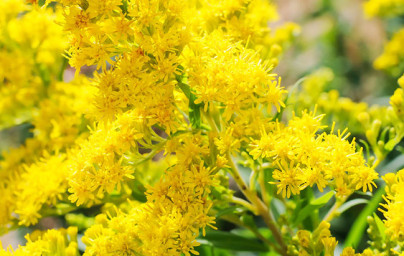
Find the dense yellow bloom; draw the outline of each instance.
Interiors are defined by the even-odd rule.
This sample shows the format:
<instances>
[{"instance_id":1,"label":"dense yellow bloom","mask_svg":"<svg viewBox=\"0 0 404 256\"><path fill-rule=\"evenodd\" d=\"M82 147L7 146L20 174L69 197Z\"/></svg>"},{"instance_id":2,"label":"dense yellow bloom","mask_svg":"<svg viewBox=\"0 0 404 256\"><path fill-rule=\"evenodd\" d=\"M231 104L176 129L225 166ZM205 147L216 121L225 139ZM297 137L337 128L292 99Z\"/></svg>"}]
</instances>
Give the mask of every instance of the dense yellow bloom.
<instances>
[{"instance_id":1,"label":"dense yellow bloom","mask_svg":"<svg viewBox=\"0 0 404 256\"><path fill-rule=\"evenodd\" d=\"M404 1L402 0L368 0L364 5L365 12L369 17L378 16L388 16L399 15L403 13L404 13Z\"/></svg>"},{"instance_id":2,"label":"dense yellow bloom","mask_svg":"<svg viewBox=\"0 0 404 256\"><path fill-rule=\"evenodd\" d=\"M328 256L333 256L335 248L338 243L335 238L331 236L330 228L330 224L328 222L322 221L316 229L312 232L305 230L301 230L297 231L296 235L293 240L297 240L297 244L293 246L297 252L292 255L316 255L322 252Z\"/></svg>"},{"instance_id":3,"label":"dense yellow bloom","mask_svg":"<svg viewBox=\"0 0 404 256\"><path fill-rule=\"evenodd\" d=\"M39 212L43 204L55 205L58 199L61 199L67 187L67 181L66 179L68 171L64 163L65 156L61 155L46 158L39 162L26 167L26 171L21 174L21 177L15 192L17 201L15 213L19 215L19 224L28 226L36 223L40 216Z\"/></svg>"},{"instance_id":4,"label":"dense yellow bloom","mask_svg":"<svg viewBox=\"0 0 404 256\"><path fill-rule=\"evenodd\" d=\"M41 97L47 89L47 87L53 78L50 77L49 72L59 72L58 67L61 62L61 53L66 46L64 35L61 27L54 23L59 13L44 9L35 8L21 15L18 13L31 8L24 5L24 0L8 0L2 2L0 8L0 29L1 33L0 40L0 96L2 99L0 103L0 127L2 128L22 123L32 118L32 112L31 108L37 106Z\"/></svg>"},{"instance_id":5,"label":"dense yellow bloom","mask_svg":"<svg viewBox=\"0 0 404 256\"><path fill-rule=\"evenodd\" d=\"M225 130L219 138L215 138L215 144L217 147L219 151L219 153L223 155L227 153L227 152L231 152L238 151L240 147L240 140L235 137L235 134L234 127L231 126Z\"/></svg>"},{"instance_id":6,"label":"dense yellow bloom","mask_svg":"<svg viewBox=\"0 0 404 256\"><path fill-rule=\"evenodd\" d=\"M131 194L126 185L133 177L138 164L148 157L144 152L150 150L151 157L165 148L166 159L173 165L155 186L147 186L147 202L109 219L88 229L84 240L89 244L85 254L98 255L135 252L146 255L188 255L198 243L194 241L201 229L205 234L205 228L214 224L213 217L207 216L212 204L209 198L211 188L217 184L214 173L218 171L207 165L205 159L211 163L211 156L218 166L225 167L227 160L222 156L214 156L215 144L223 156L229 151L237 151L242 142L231 138L241 138L247 132L255 130L249 124L250 108L254 108L257 113L265 106L270 112L272 105L279 111L283 105L284 90L275 74L270 73L285 42L289 41L296 27L290 24L279 33L271 33L267 28L267 21L277 17L274 6L264 1L190 1L185 3L178 1L128 1L113 0L109 1L59 1L63 6L63 17L60 22L69 34L70 46L67 52L70 64L77 69L76 75L84 65L96 65L100 72L91 80L94 86L85 97L90 104L77 111L78 116L72 116L69 127L60 126L58 119L52 120L51 124L41 123L39 117L54 116L44 110L53 104L45 101L37 119L36 138L55 146L54 150L66 151L66 159L69 200L78 205L100 203L113 193ZM225 121L232 121L234 128L227 129L222 138L215 141L208 140L203 132L186 133L190 128L186 121L192 121L187 107L202 104L206 111L219 103L225 112ZM90 135L78 129L77 117L84 117L90 120L91 127ZM270 52L260 55L252 49L262 48L263 44L275 45ZM170 137L156 135L155 128L165 131ZM81 135L75 142L69 139ZM127 190L120 192L122 183ZM258 117L259 123L266 118Z\"/></svg>"},{"instance_id":7,"label":"dense yellow bloom","mask_svg":"<svg viewBox=\"0 0 404 256\"><path fill-rule=\"evenodd\" d=\"M73 227L70 227L66 229L52 230L42 233L39 231L30 235L26 235L27 242L25 246L20 246L14 250L10 247L6 252L2 247L0 242L0 256L9 256L13 255L18 256L29 256L36 255L49 256L60 255L73 256L77 255L78 251L78 246L76 241L77 237L77 228Z\"/></svg>"},{"instance_id":8,"label":"dense yellow bloom","mask_svg":"<svg viewBox=\"0 0 404 256\"><path fill-rule=\"evenodd\" d=\"M195 89L198 99L194 102L197 104L203 102L206 110L210 103L223 103L225 107L223 116L229 121L233 113L238 113L242 109L252 108L255 103L262 103L268 106L269 110L273 105L279 110L280 106L284 106L282 100L282 96L287 92L280 85L280 80L275 80L275 75L268 73L272 67L269 67L267 63L262 64L257 54L251 50L244 49L240 46L226 41L223 35L219 34L214 34L205 38L200 45L190 46L190 52L193 47L198 51L202 48L206 48L211 49L211 53L205 50L202 55L197 57L197 62L194 58L198 53L193 53L186 51L185 54L193 57L185 57L187 61L186 70L189 75L188 79L191 88ZM220 45L212 45L212 42L222 41ZM229 68L232 72L228 72L224 67Z\"/></svg>"},{"instance_id":9,"label":"dense yellow bloom","mask_svg":"<svg viewBox=\"0 0 404 256\"><path fill-rule=\"evenodd\" d=\"M393 95L391 96L390 101L390 105L393 107L394 111L398 118L403 120L404 118L404 86L402 85L401 84L401 88L396 89Z\"/></svg>"},{"instance_id":10,"label":"dense yellow bloom","mask_svg":"<svg viewBox=\"0 0 404 256\"><path fill-rule=\"evenodd\" d=\"M206 236L206 229L216 229L215 214L224 207L239 204L242 213L234 212L237 219L251 213L262 216L285 255L288 248L282 242L284 236L270 214L270 195L264 193L268 182L277 186L277 193L287 198L315 185L322 193L327 186L336 191L337 200L346 199L356 190L372 191L379 174L365 160L354 139L348 142L348 130L323 132L322 115L300 110L301 116L281 117L286 107L287 93L274 69L283 50L298 31L297 24L287 23L272 31L266 22L277 20L276 6L265 0L208 0L204 1L118 0L72 0L48 1L40 7L41 1L27 1L33 5L19 6L16 1L8 0L0 6L15 7L18 11L6 10L0 20L5 37L0 39L0 94L7 96L0 103L0 109L14 117L18 113L33 125L33 135L24 145L3 154L4 158L0 162L0 233L13 226L29 226L50 215L75 216L78 208L89 209L97 214L94 225L85 225L83 241L86 247L83 255L196 255L199 235ZM0 255L78 255L75 229L48 231L34 239L35 232L26 245L13 252L0 251ZM328 222L322 222L313 232L298 230L298 250L303 256L318 251L331 256L338 242L331 235ZM323 110L328 107L327 99L338 101L338 112L344 112L348 107L359 106L362 112L367 110L367 105L356 105L351 101L342 102L334 91L324 98L321 93L314 96ZM334 75L328 70L322 70L309 78L303 85L308 94L330 81ZM63 82L64 65L60 60L66 46L65 56L76 71L73 81ZM245 160L242 164L252 169L248 186L241 176L236 161L240 156ZM401 112L403 92L399 89L390 100L396 117ZM247 200L234 197L229 188L227 173L232 176ZM91 65L96 69L91 79L84 78L80 73L85 70ZM19 123L22 119L12 120L7 116L0 118L1 125ZM381 124L376 122L372 131L375 144ZM390 195L387 212L394 211L394 199ZM310 109L314 101L304 99ZM262 175L271 170L272 179ZM28 23L34 24L35 29L29 30ZM91 220L95 217L83 216Z\"/></svg>"},{"instance_id":11,"label":"dense yellow bloom","mask_svg":"<svg viewBox=\"0 0 404 256\"><path fill-rule=\"evenodd\" d=\"M282 196L289 198L291 194L299 194L301 189L303 189L305 181L301 179L302 170L298 165L294 165L294 162L292 161L289 166L283 166L279 164L279 171L278 169L274 171L273 176L274 180L280 180L277 182L270 182L277 185L278 189L278 194L282 193Z\"/></svg>"},{"instance_id":12,"label":"dense yellow bloom","mask_svg":"<svg viewBox=\"0 0 404 256\"><path fill-rule=\"evenodd\" d=\"M94 129L86 142L81 140L78 149L73 150L69 160L70 164L71 174L69 178L69 192L73 194L68 197L73 202L77 201L77 205L82 204L94 199L103 197L105 192L111 193L116 186L120 191L121 183L126 178L132 178L133 169L128 165L123 163L124 158L123 154L131 149L137 147L136 141L143 137L142 128L143 120L137 118L137 112L127 112L117 117L116 121L112 123L99 123Z\"/></svg>"},{"instance_id":13,"label":"dense yellow bloom","mask_svg":"<svg viewBox=\"0 0 404 256\"><path fill-rule=\"evenodd\" d=\"M187 164L179 164L167 171L165 176L154 186L149 188L147 192L148 203L137 205L133 204L131 210L127 213L118 212L116 216L109 219L102 215L97 217L99 222L86 231L83 241L88 245L85 255L106 255L115 254L124 255L132 253L143 255L179 255L184 254L189 256L189 252L196 253L193 248L199 244L195 240L199 233L199 229L203 229L203 235L207 226L213 227L214 222L213 217L208 216L208 212L213 203L207 197L216 182L211 170L205 167L203 161L198 164L191 164L189 168Z\"/></svg>"},{"instance_id":14,"label":"dense yellow bloom","mask_svg":"<svg viewBox=\"0 0 404 256\"><path fill-rule=\"evenodd\" d=\"M328 86L335 76L332 70L328 68L321 68L306 76L299 87L297 87L293 94L291 99L294 104L295 109L297 113L311 108L315 105L318 113L325 114L326 116L326 120L332 120L338 128L345 129L345 127L349 127L350 131L355 134L363 131L363 126L360 117L366 114L369 118L367 119L382 119L384 123L388 123L385 117L384 109L379 106L375 107L371 107L365 102L356 102L347 97L342 97L339 91L334 89L327 91ZM343 122L344 126L340 126ZM365 127L366 130L369 127Z\"/></svg>"},{"instance_id":15,"label":"dense yellow bloom","mask_svg":"<svg viewBox=\"0 0 404 256\"><path fill-rule=\"evenodd\" d=\"M384 52L376 59L374 63L374 67L377 69L387 70L392 69L397 69L400 63L403 61L404 57L404 51L402 46L404 41L404 29L402 29L396 32L395 32L393 36L390 41L386 44L384 48ZM399 70L397 71L401 71L403 70ZM403 5L404 7L404 2Z\"/></svg>"},{"instance_id":16,"label":"dense yellow bloom","mask_svg":"<svg viewBox=\"0 0 404 256\"><path fill-rule=\"evenodd\" d=\"M386 204L380 204L386 209L381 209L386 219L384 223L386 227L386 233L393 239L397 239L401 241L404 235L404 226L402 220L402 215L404 208L403 198L404 194L404 188L403 184L404 180L404 170L400 170L396 174L390 173L383 177L386 183L386 197L385 195Z\"/></svg>"},{"instance_id":17,"label":"dense yellow bloom","mask_svg":"<svg viewBox=\"0 0 404 256\"><path fill-rule=\"evenodd\" d=\"M365 192L372 191L372 186L376 186L374 180L378 178L378 175L373 168L369 167L363 157L362 150L356 151L355 141L349 142L346 140L349 135L344 131L334 135L332 129L330 134L324 133L318 135L318 131L322 128L320 120L323 116L316 116L312 113L303 112L302 117L295 117L289 121L288 126L283 127L278 123L273 124L276 128L269 132L263 129L259 140L252 141L250 154L256 159L261 157L272 161L277 160L280 169L275 170L272 177L277 180L278 192L289 198L291 194L299 194L299 192L308 186L316 185L321 192L327 185L333 187L338 192L337 195L343 197L348 196L356 190L361 189ZM346 186L343 190L340 189Z\"/></svg>"},{"instance_id":18,"label":"dense yellow bloom","mask_svg":"<svg viewBox=\"0 0 404 256\"><path fill-rule=\"evenodd\" d=\"M0 161L0 191L4 199L0 203L3 210L0 214L0 222L2 226L17 218L20 225L31 225L36 223L46 209L54 207L57 202L65 198L67 187L67 178L70 172L65 163L66 157L65 150L73 145L76 139L80 138L80 127L82 123L82 110L88 100L88 96L92 90L83 84L85 79L77 79L68 84L60 82L49 85L48 92L52 95L41 102L32 115L33 131L35 138L29 138L23 146L3 153L4 160ZM81 136L86 137L85 132Z\"/></svg>"}]
</instances>

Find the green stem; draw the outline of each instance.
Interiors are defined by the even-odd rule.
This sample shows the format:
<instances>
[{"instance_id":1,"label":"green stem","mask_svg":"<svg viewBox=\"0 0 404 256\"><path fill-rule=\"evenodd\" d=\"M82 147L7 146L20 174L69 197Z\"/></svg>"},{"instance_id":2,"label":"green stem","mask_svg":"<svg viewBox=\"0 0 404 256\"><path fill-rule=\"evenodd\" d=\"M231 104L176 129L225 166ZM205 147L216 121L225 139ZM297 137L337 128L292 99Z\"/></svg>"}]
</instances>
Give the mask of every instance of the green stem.
<instances>
[{"instance_id":1,"label":"green stem","mask_svg":"<svg viewBox=\"0 0 404 256\"><path fill-rule=\"evenodd\" d=\"M338 216L338 210L344 203L348 198L348 196L343 197L345 198L337 199L332 207L327 213L323 219L323 221L325 221L329 222L333 219Z\"/></svg>"},{"instance_id":2,"label":"green stem","mask_svg":"<svg viewBox=\"0 0 404 256\"><path fill-rule=\"evenodd\" d=\"M134 165L138 165L143 163L151 159L155 156L161 151L164 146L166 142L167 141L165 141L156 145L156 146L148 155L144 157L140 160L134 163Z\"/></svg>"},{"instance_id":3,"label":"green stem","mask_svg":"<svg viewBox=\"0 0 404 256\"><path fill-rule=\"evenodd\" d=\"M249 186L250 190L254 191L255 193L256 189L256 185L255 187L256 180L258 173L254 168L251 172L249 182Z\"/></svg>"},{"instance_id":4,"label":"green stem","mask_svg":"<svg viewBox=\"0 0 404 256\"><path fill-rule=\"evenodd\" d=\"M68 59L65 57L63 57L62 64L58 73L57 79L59 80L57 81L63 81L63 78L64 72L66 68L68 63Z\"/></svg>"},{"instance_id":5,"label":"green stem","mask_svg":"<svg viewBox=\"0 0 404 256\"><path fill-rule=\"evenodd\" d=\"M263 219L265 223L271 231L275 239L281 248L281 255L287 256L287 246L283 240L282 235L275 223L275 222L268 208L265 204L257 195L257 194L250 190L245 182L242 178L237 167L236 166L229 153L228 152L227 156L229 164L231 167L231 172L232 176L239 187L241 191L253 205L257 208L257 212Z\"/></svg>"},{"instance_id":6,"label":"green stem","mask_svg":"<svg viewBox=\"0 0 404 256\"><path fill-rule=\"evenodd\" d=\"M231 168L231 174L241 191L252 204L256 208L256 212L262 217L265 223L271 231L275 239L280 247L279 251L282 256L287 256L287 246L283 240L282 235L275 223L271 213L270 213L269 209L263 201L257 196L256 192L250 190L245 182L242 178L238 169L231 157L229 151L227 153L228 162ZM215 122L212 117L209 113L204 113L207 120L212 129L218 134L219 132L218 128Z\"/></svg>"},{"instance_id":7,"label":"green stem","mask_svg":"<svg viewBox=\"0 0 404 256\"><path fill-rule=\"evenodd\" d=\"M236 204L238 204L245 207L249 210L254 213L257 213L257 209L251 204L243 199L233 196L232 200L230 201Z\"/></svg>"},{"instance_id":8,"label":"green stem","mask_svg":"<svg viewBox=\"0 0 404 256\"><path fill-rule=\"evenodd\" d=\"M215 122L212 117L209 113L204 112L204 116L205 116L208 122L211 127L211 129L217 133L218 134L219 134L219 130Z\"/></svg>"},{"instance_id":9,"label":"green stem","mask_svg":"<svg viewBox=\"0 0 404 256\"><path fill-rule=\"evenodd\" d=\"M279 246L275 244L266 238L257 230L253 228L246 225L237 218L231 218L231 216L224 215L220 217L222 219L232 223L238 226L243 227L249 230L259 239L265 243L269 246L275 249L277 252L282 254L281 248L279 248Z\"/></svg>"},{"instance_id":10,"label":"green stem","mask_svg":"<svg viewBox=\"0 0 404 256\"><path fill-rule=\"evenodd\" d=\"M259 174L258 180L261 191L261 196L267 206L269 206L271 201L270 202L270 198L267 193L265 183L265 174L263 172L262 167L260 170L261 172Z\"/></svg>"}]
</instances>

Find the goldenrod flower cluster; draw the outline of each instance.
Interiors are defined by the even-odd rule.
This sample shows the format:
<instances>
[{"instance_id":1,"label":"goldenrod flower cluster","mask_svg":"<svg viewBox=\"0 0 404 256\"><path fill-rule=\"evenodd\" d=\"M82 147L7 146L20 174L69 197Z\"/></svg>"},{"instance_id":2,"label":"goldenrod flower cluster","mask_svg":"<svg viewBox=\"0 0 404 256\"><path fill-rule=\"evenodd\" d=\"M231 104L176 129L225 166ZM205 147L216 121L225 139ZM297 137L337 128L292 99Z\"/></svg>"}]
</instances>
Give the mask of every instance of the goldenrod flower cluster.
<instances>
[{"instance_id":1,"label":"goldenrod flower cluster","mask_svg":"<svg viewBox=\"0 0 404 256\"><path fill-rule=\"evenodd\" d=\"M299 230L293 240L293 241L298 249L299 250L291 253L295 254L308 256L311 255L317 255L323 251L325 256L329 256L334 255L334 251L337 244L337 242L335 238L331 236L330 228L330 224L327 222L321 222L317 228L312 232L305 230ZM290 246L291 250L294 247Z\"/></svg>"},{"instance_id":2,"label":"goldenrod flower cluster","mask_svg":"<svg viewBox=\"0 0 404 256\"><path fill-rule=\"evenodd\" d=\"M68 228L42 232L36 231L27 237L27 244L16 249L0 250L0 255L140 255L154 256L197 255L201 238L216 230L219 218L249 229L261 242L264 248L283 255L332 255L338 241L331 235L329 221L338 215L338 209L355 191L372 192L379 176L375 168L388 151L378 137L383 122L369 117L367 106L341 100L335 92L328 93L326 98L316 90L334 77L330 70L321 70L307 79L303 84L305 92L295 102L304 102L298 112L287 115L289 94L274 70L283 51L300 31L295 23L286 23L271 32L267 23L278 19L275 4L265 0L102 0L76 0L40 1L4 0L0 5L0 92L1 128L28 122L32 125L32 136L22 145L4 152L0 161L0 234L22 226L31 227L47 216L60 216L66 220ZM359 106L359 120L376 156L367 158L345 127L338 130L332 122L329 130L322 124L323 114L316 115L316 101L320 112L338 112L342 115L348 107ZM312 232L301 223L296 223L284 212L276 219L272 212L274 199L278 200L286 210L299 215L299 207L294 200L316 202L313 192L328 201L335 196L335 204L321 222L313 222ZM387 175L388 190L385 225L392 239L401 238L402 227L398 223L400 173L395 180ZM404 138L404 123L395 121L403 117L404 95L402 87L392 95L387 125L394 123L385 146L391 150ZM262 219L272 236L268 239L260 233L253 219L246 221L251 213ZM67 61L75 71L73 80L64 79ZM229 176L244 196L239 198L229 187ZM327 102L331 97L340 104L338 109L329 110ZM83 247L79 248L77 233L82 234ZM345 249L342 255L354 255L353 249ZM77 216L91 220L83 225ZM96 70L90 75L82 75L92 68ZM243 176L250 175L248 182Z\"/></svg>"},{"instance_id":3,"label":"goldenrod flower cluster","mask_svg":"<svg viewBox=\"0 0 404 256\"><path fill-rule=\"evenodd\" d=\"M399 31L395 32L390 41L386 44L384 48L384 52L375 60L374 65L375 69L386 70L390 70L394 73L402 72L403 70L400 65L404 58L404 51L402 47L404 40L404 29L400 29Z\"/></svg>"},{"instance_id":4,"label":"goldenrod flower cluster","mask_svg":"<svg viewBox=\"0 0 404 256\"><path fill-rule=\"evenodd\" d=\"M39 255L47 256L60 255L73 256L77 255L77 249L78 245L76 241L77 239L77 228L73 227L70 227L66 229L53 230L49 230L45 232L38 231L28 235L26 235L27 242L25 246L19 246L16 250L12 250L4 251L0 242L0 256L9 256L14 255L18 256Z\"/></svg>"},{"instance_id":5,"label":"goldenrod flower cluster","mask_svg":"<svg viewBox=\"0 0 404 256\"><path fill-rule=\"evenodd\" d=\"M383 177L386 183L386 204L381 205L386 209L382 209L386 219L385 224L386 228L386 232L392 239L396 239L402 241L404 233L404 227L400 217L403 207L403 203L402 198L403 194L402 189L403 191L403 170L399 170L396 174L390 173Z\"/></svg>"},{"instance_id":6,"label":"goldenrod flower cluster","mask_svg":"<svg viewBox=\"0 0 404 256\"><path fill-rule=\"evenodd\" d=\"M349 136L344 129L343 133L339 131L337 135L333 134L333 127L330 134L324 133L317 135L319 131L322 127L320 123L322 116L316 116L312 113L303 112L302 117L295 117L289 121L288 126L284 127L278 123L273 124L271 131L267 133L263 128L260 140L253 141L253 149L249 152L256 160L259 156L276 162L277 168L273 173L273 178L277 180L278 192L289 198L291 194L299 194L305 187L316 185L318 189L322 192L326 186L332 186L336 191L338 197L345 197L351 195L355 190L362 189L364 193L369 190L372 191L372 186L375 186L374 180L379 176L372 167L367 166L361 151L356 152L355 141L349 142L345 139Z\"/></svg>"},{"instance_id":7,"label":"goldenrod flower cluster","mask_svg":"<svg viewBox=\"0 0 404 256\"><path fill-rule=\"evenodd\" d=\"M35 8L25 5L23 1L17 1L7 0L0 3L1 16L0 21L0 29L1 33L0 44L0 85L1 83L0 94L1 99L0 106L1 115L0 118L0 127L4 128L23 123L32 117L32 107L37 107L41 99L50 83L50 73L57 74L59 71L56 64L62 60L60 53L64 50L67 45L62 28L55 23L58 14L48 9L41 9ZM17 16L23 12L27 13L20 17Z\"/></svg>"},{"instance_id":8,"label":"goldenrod flower cluster","mask_svg":"<svg viewBox=\"0 0 404 256\"><path fill-rule=\"evenodd\" d=\"M365 12L369 17L380 16L392 16L399 15L403 13L404 13L404 1L400 0L370 0L364 3L364 8Z\"/></svg>"},{"instance_id":9,"label":"goldenrod flower cluster","mask_svg":"<svg viewBox=\"0 0 404 256\"><path fill-rule=\"evenodd\" d=\"M400 29L399 31L395 31L390 41L385 44L384 51L374 62L374 68L382 70L388 70L396 75L402 73L404 70L401 64L404 58L404 51L402 46L404 42L404 30ZM371 0L364 3L365 14L370 17L378 16L382 17L389 16L398 16L404 14L404 1L400 0Z\"/></svg>"}]
</instances>

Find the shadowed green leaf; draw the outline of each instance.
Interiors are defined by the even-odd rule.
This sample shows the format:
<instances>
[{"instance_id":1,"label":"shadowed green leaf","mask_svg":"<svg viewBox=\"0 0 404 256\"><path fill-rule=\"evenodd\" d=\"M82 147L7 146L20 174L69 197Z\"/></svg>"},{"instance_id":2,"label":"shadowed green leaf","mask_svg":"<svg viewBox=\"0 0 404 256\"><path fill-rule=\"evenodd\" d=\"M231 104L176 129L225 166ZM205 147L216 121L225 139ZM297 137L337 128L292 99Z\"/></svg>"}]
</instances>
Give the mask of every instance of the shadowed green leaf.
<instances>
[{"instance_id":1,"label":"shadowed green leaf","mask_svg":"<svg viewBox=\"0 0 404 256\"><path fill-rule=\"evenodd\" d=\"M246 238L232 233L221 231L207 231L205 237L200 237L197 241L202 244L209 244L217 248L226 249L234 251L240 251L261 252L267 252L268 250L267 246L259 241L260 240Z\"/></svg>"}]
</instances>

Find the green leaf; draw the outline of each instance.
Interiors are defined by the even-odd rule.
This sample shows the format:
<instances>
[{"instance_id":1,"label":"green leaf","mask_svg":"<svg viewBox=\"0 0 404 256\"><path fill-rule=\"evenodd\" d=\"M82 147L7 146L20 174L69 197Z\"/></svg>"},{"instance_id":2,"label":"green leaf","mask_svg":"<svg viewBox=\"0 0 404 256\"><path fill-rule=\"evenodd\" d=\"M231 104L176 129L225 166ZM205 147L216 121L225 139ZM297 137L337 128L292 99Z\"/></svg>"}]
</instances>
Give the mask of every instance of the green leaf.
<instances>
[{"instance_id":1,"label":"green leaf","mask_svg":"<svg viewBox=\"0 0 404 256\"><path fill-rule=\"evenodd\" d=\"M334 191L329 191L329 192L320 197L313 200L310 204L316 206L323 206L331 199L334 194Z\"/></svg>"},{"instance_id":2,"label":"green leaf","mask_svg":"<svg viewBox=\"0 0 404 256\"><path fill-rule=\"evenodd\" d=\"M244 211L243 208L242 208L238 206L231 206L233 207L228 207L218 211L216 214L216 218L219 218L224 215L227 215L235 213L240 213Z\"/></svg>"},{"instance_id":3,"label":"green leaf","mask_svg":"<svg viewBox=\"0 0 404 256\"><path fill-rule=\"evenodd\" d=\"M330 191L322 196L313 200L306 206L301 210L293 214L297 218L292 222L296 225L300 223L312 214L315 210L319 209L329 202L329 200L333 197L334 193L334 191Z\"/></svg>"},{"instance_id":4,"label":"green leaf","mask_svg":"<svg viewBox=\"0 0 404 256\"><path fill-rule=\"evenodd\" d=\"M126 15L128 14L128 4L127 0L123 0L122 3L123 4L119 6L121 9L123 14Z\"/></svg>"},{"instance_id":5,"label":"green leaf","mask_svg":"<svg viewBox=\"0 0 404 256\"><path fill-rule=\"evenodd\" d=\"M280 215L285 213L286 212L286 208L282 201L277 198L273 198L270 203L271 211L273 212L275 219L279 218Z\"/></svg>"},{"instance_id":6,"label":"green leaf","mask_svg":"<svg viewBox=\"0 0 404 256\"><path fill-rule=\"evenodd\" d=\"M354 206L361 204L367 204L369 200L367 199L362 198L358 198L349 201L345 203L339 208L338 212L341 213L345 212L345 211Z\"/></svg>"},{"instance_id":7,"label":"green leaf","mask_svg":"<svg viewBox=\"0 0 404 256\"><path fill-rule=\"evenodd\" d=\"M397 146L396 150L397 148L397 152L398 151L404 155L404 147L401 146Z\"/></svg>"},{"instance_id":8,"label":"green leaf","mask_svg":"<svg viewBox=\"0 0 404 256\"><path fill-rule=\"evenodd\" d=\"M356 219L351 229L348 234L347 238L344 244L344 247L350 247L348 246L354 247L358 245L362 238L366 228L367 224L367 217L371 215L377 208L379 204L382 199L382 195L384 194L384 185L382 185L377 191L369 202Z\"/></svg>"},{"instance_id":9,"label":"green leaf","mask_svg":"<svg viewBox=\"0 0 404 256\"><path fill-rule=\"evenodd\" d=\"M188 99L190 99L190 95L191 93L190 88L187 84L181 83L183 82L176 80L178 81L178 85L179 87L183 92Z\"/></svg>"},{"instance_id":10,"label":"green leaf","mask_svg":"<svg viewBox=\"0 0 404 256\"><path fill-rule=\"evenodd\" d=\"M188 99L189 101L189 115L188 113L189 120L192 126L192 128L196 129L200 129L201 127L201 114L200 110L203 105L202 103L198 104L195 104L196 97L194 93L191 90L190 86L183 82L186 78L185 79L184 74L180 75L176 76L177 83L179 87L183 92ZM180 70L184 69L183 68L179 66Z\"/></svg>"},{"instance_id":11,"label":"green leaf","mask_svg":"<svg viewBox=\"0 0 404 256\"><path fill-rule=\"evenodd\" d=\"M199 251L199 256L232 256L232 255L229 251L221 249L216 248L210 245L202 245L194 248L198 253Z\"/></svg>"},{"instance_id":12,"label":"green leaf","mask_svg":"<svg viewBox=\"0 0 404 256\"><path fill-rule=\"evenodd\" d=\"M200 129L201 127L201 111L200 113L201 104L195 104L194 101L196 100L196 96L192 93L190 91L189 106L189 120L192 126L192 128L196 129Z\"/></svg>"},{"instance_id":13,"label":"green leaf","mask_svg":"<svg viewBox=\"0 0 404 256\"><path fill-rule=\"evenodd\" d=\"M382 238L382 241L386 240L385 239L385 228L386 230L385 226L382 221L377 215L376 213L373 213L373 216L377 227L380 234Z\"/></svg>"},{"instance_id":14,"label":"green leaf","mask_svg":"<svg viewBox=\"0 0 404 256\"><path fill-rule=\"evenodd\" d=\"M240 219L246 226L251 228L251 229L259 231L258 230L258 229L254 220L253 216L247 213L246 213L242 215Z\"/></svg>"},{"instance_id":15,"label":"green leaf","mask_svg":"<svg viewBox=\"0 0 404 256\"><path fill-rule=\"evenodd\" d=\"M196 240L202 244L209 244L217 248L226 249L234 251L239 251L260 252L267 252L268 250L267 246L259 241L260 240L246 238L232 233L221 231L207 231L205 237L200 237Z\"/></svg>"},{"instance_id":16,"label":"green leaf","mask_svg":"<svg viewBox=\"0 0 404 256\"><path fill-rule=\"evenodd\" d=\"M404 166L404 154L398 156L392 160L388 161L385 165L381 166L380 164L376 169L377 172L382 176L390 172L395 172L400 169L402 169Z\"/></svg>"}]
</instances>

